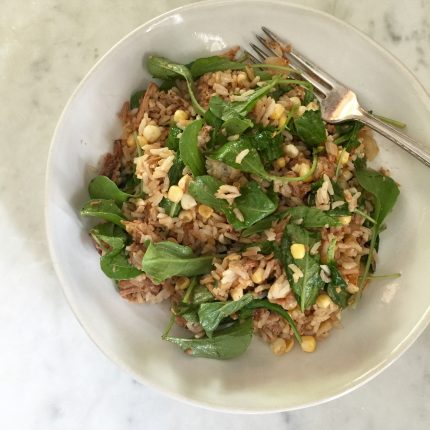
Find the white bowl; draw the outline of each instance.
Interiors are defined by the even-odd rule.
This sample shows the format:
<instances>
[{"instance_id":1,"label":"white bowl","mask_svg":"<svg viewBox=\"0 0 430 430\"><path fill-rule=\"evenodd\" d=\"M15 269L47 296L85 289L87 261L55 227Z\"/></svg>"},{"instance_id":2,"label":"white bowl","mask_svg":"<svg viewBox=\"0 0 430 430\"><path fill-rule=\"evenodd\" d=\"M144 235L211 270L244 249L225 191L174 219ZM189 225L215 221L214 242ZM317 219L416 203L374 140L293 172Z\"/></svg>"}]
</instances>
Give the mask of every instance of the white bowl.
<instances>
[{"instance_id":1,"label":"white bowl","mask_svg":"<svg viewBox=\"0 0 430 430\"><path fill-rule=\"evenodd\" d=\"M51 256L70 305L87 333L106 355L138 380L176 398L198 405L225 411L246 412L269 412L290 410L316 404L336 397L366 382L399 357L423 331L430 319L430 290L427 283L430 278L429 250L430 228L430 171L388 141L378 137L381 149L378 163L388 167L401 186L401 194L397 206L387 221L389 229L383 233L378 269L380 273L402 272L402 277L394 281L372 283L356 310L348 309L344 314L342 328L334 330L328 340L320 342L314 354L304 354L298 348L282 358L273 356L268 347L256 337L247 352L239 358L229 361L216 361L189 357L172 344L162 341L160 336L168 318L166 307L158 305L133 305L121 299L110 280L99 270L99 259L87 234L89 224L78 215L80 207L87 197L86 187L100 156L111 148L112 141L120 135L120 124L116 115L128 95L147 84L149 76L142 66L148 53L156 53L181 62L238 44L246 46L259 26L265 25L291 40L296 47L357 92L362 103L378 113L405 121L410 135L424 142L430 135L430 100L410 72L388 53L355 29L327 14L275 1L236 1L199 3L177 9L152 20L135 30L113 47L86 76L71 98L62 115L53 138L48 165L46 197L46 219ZM387 288L397 292L388 304L380 300Z\"/></svg>"}]
</instances>

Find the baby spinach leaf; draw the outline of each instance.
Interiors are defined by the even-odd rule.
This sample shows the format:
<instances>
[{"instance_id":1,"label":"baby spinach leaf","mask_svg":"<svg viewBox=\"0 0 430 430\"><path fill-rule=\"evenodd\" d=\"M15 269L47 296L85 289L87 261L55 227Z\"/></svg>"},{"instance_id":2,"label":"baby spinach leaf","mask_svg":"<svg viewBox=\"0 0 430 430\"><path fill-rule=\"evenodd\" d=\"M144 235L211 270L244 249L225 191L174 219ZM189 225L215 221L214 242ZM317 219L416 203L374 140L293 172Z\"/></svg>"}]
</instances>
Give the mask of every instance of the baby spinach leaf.
<instances>
[{"instance_id":1,"label":"baby spinach leaf","mask_svg":"<svg viewBox=\"0 0 430 430\"><path fill-rule=\"evenodd\" d=\"M246 307L246 309L253 309L264 308L274 312L278 314L286 320L290 326L293 332L295 337L300 344L301 342L301 337L293 319L287 311L279 305L274 303L269 302L267 299L256 299L249 303Z\"/></svg>"},{"instance_id":2,"label":"baby spinach leaf","mask_svg":"<svg viewBox=\"0 0 430 430\"><path fill-rule=\"evenodd\" d=\"M262 232L271 228L273 222L283 218L284 214L286 217L287 215L284 210L283 212L276 213L268 216L242 231L241 236L244 237L248 237L258 233Z\"/></svg>"},{"instance_id":3,"label":"baby spinach leaf","mask_svg":"<svg viewBox=\"0 0 430 430\"><path fill-rule=\"evenodd\" d=\"M253 300L252 294L245 294L242 298L236 301L216 302L205 303L201 304L198 311L199 321L209 338L211 338L213 334L223 319L237 312Z\"/></svg>"},{"instance_id":4,"label":"baby spinach leaf","mask_svg":"<svg viewBox=\"0 0 430 430\"><path fill-rule=\"evenodd\" d=\"M319 275L320 269L319 260L309 254L309 250L318 240L318 236L294 224L287 224L285 228L283 236L281 240L281 260L283 263L291 286L300 304L302 311L308 308L314 304L320 291L324 287L324 283ZM294 259L291 254L290 247L294 243L301 243L306 247L307 251L303 259ZM294 282L293 273L289 265L294 264L302 271L303 275L297 282Z\"/></svg>"},{"instance_id":5,"label":"baby spinach leaf","mask_svg":"<svg viewBox=\"0 0 430 430\"><path fill-rule=\"evenodd\" d=\"M343 145L346 151L350 151L350 150L358 147L362 143L358 139L358 134L360 130L364 124L357 121L347 121L340 124L336 125L336 130L338 137L333 141L337 145Z\"/></svg>"},{"instance_id":6,"label":"baby spinach leaf","mask_svg":"<svg viewBox=\"0 0 430 430\"><path fill-rule=\"evenodd\" d=\"M164 242L150 243L142 260L142 270L151 277L154 282L159 283L173 276L195 276L209 273L212 267L213 256L195 256L190 247L177 244L169 241Z\"/></svg>"},{"instance_id":7,"label":"baby spinach leaf","mask_svg":"<svg viewBox=\"0 0 430 430\"><path fill-rule=\"evenodd\" d=\"M236 230L240 230L249 226L260 220L276 210L277 206L261 189L259 185L254 181L249 182L240 189L241 194L231 206L223 199L216 199L215 194L219 188L224 183L210 176L201 176L189 185L189 192L199 203L204 204L225 215L228 221ZM236 207L244 216L244 221L240 221L233 212Z\"/></svg>"},{"instance_id":8,"label":"baby spinach leaf","mask_svg":"<svg viewBox=\"0 0 430 430\"><path fill-rule=\"evenodd\" d=\"M121 227L124 227L121 221L125 219L121 211L116 204L114 200L96 199L92 199L86 203L83 207L80 212L81 216L87 216L100 218L113 223Z\"/></svg>"},{"instance_id":9,"label":"baby spinach leaf","mask_svg":"<svg viewBox=\"0 0 430 430\"><path fill-rule=\"evenodd\" d=\"M315 96L313 90L313 89L306 88L305 91L304 100L303 98L303 103L305 106L312 102L315 98Z\"/></svg>"},{"instance_id":10,"label":"baby spinach leaf","mask_svg":"<svg viewBox=\"0 0 430 430\"><path fill-rule=\"evenodd\" d=\"M175 125L170 125L168 136L166 142L168 148L177 152L179 149L179 139L178 135L182 133L184 131L183 130Z\"/></svg>"},{"instance_id":11,"label":"baby spinach leaf","mask_svg":"<svg viewBox=\"0 0 430 430\"><path fill-rule=\"evenodd\" d=\"M250 119L237 117L238 118L230 118L223 123L222 127L225 129L228 136L239 134L241 134L246 130L253 127L253 123Z\"/></svg>"},{"instance_id":12,"label":"baby spinach leaf","mask_svg":"<svg viewBox=\"0 0 430 430\"><path fill-rule=\"evenodd\" d=\"M374 196L375 210L373 216L379 228L388 214L394 206L400 193L398 186L393 179L374 170L366 168L363 160L358 159L355 164L356 173L356 177L361 187Z\"/></svg>"},{"instance_id":13,"label":"baby spinach leaf","mask_svg":"<svg viewBox=\"0 0 430 430\"><path fill-rule=\"evenodd\" d=\"M221 185L223 185L223 182L211 176L207 175L196 177L194 181L190 182L188 190L189 194L193 196L199 203L209 206L218 212L226 214L228 212L232 212L226 200L216 198L215 194Z\"/></svg>"},{"instance_id":14,"label":"baby spinach leaf","mask_svg":"<svg viewBox=\"0 0 430 430\"><path fill-rule=\"evenodd\" d=\"M258 241L260 242L256 242L245 244L241 247L241 250L244 251L249 248L258 247L259 249L259 253L263 255L268 255L277 251L277 243L273 241Z\"/></svg>"},{"instance_id":15,"label":"baby spinach leaf","mask_svg":"<svg viewBox=\"0 0 430 430\"><path fill-rule=\"evenodd\" d=\"M194 323L199 323L198 308L198 306L191 304L179 302L175 307L174 310L174 315L180 316L184 318L186 321Z\"/></svg>"},{"instance_id":16,"label":"baby spinach leaf","mask_svg":"<svg viewBox=\"0 0 430 430\"><path fill-rule=\"evenodd\" d=\"M296 135L307 145L311 147L319 146L326 141L326 131L324 123L321 117L321 111L315 111L309 110L304 112L302 116L294 119L294 130Z\"/></svg>"},{"instance_id":17,"label":"baby spinach leaf","mask_svg":"<svg viewBox=\"0 0 430 430\"><path fill-rule=\"evenodd\" d=\"M107 222L108 223L103 223L96 226L90 230L90 234L93 239L98 245L101 249L104 255L108 253L120 251L125 245L128 236L122 229L113 223Z\"/></svg>"},{"instance_id":18,"label":"baby spinach leaf","mask_svg":"<svg viewBox=\"0 0 430 430\"><path fill-rule=\"evenodd\" d=\"M89 194L92 199L100 199L113 200L119 204L123 203L133 196L120 190L116 184L112 180L105 176L97 176L90 181L88 188Z\"/></svg>"},{"instance_id":19,"label":"baby spinach leaf","mask_svg":"<svg viewBox=\"0 0 430 430\"><path fill-rule=\"evenodd\" d=\"M379 234L382 228L382 223L394 206L396 202L400 192L398 187L394 180L373 170L365 168L365 159L357 159L355 163L356 177L361 187L372 195L374 199L374 210L373 217L375 224L372 229L372 234L367 258L364 270L359 285L359 291L358 296L359 298L365 285L372 261Z\"/></svg>"},{"instance_id":20,"label":"baby spinach leaf","mask_svg":"<svg viewBox=\"0 0 430 430\"><path fill-rule=\"evenodd\" d=\"M140 107L140 101L144 95L146 91L144 90L139 90L137 91L131 95L130 100L130 110L132 110Z\"/></svg>"},{"instance_id":21,"label":"baby spinach leaf","mask_svg":"<svg viewBox=\"0 0 430 430\"><path fill-rule=\"evenodd\" d=\"M244 221L239 221L234 214L234 218L226 213L227 219L237 231L248 227L259 221L274 212L277 208L277 203L274 203L266 194L255 181L251 181L240 188L241 195L235 199L232 207L238 208L244 217Z\"/></svg>"},{"instance_id":22,"label":"baby spinach leaf","mask_svg":"<svg viewBox=\"0 0 430 430\"><path fill-rule=\"evenodd\" d=\"M341 224L339 220L323 211L315 207L298 206L296 207L292 207L285 210L286 215L290 215L291 218L290 221L302 220L301 226L305 228L321 228L327 225L330 227L336 226L340 226Z\"/></svg>"},{"instance_id":23,"label":"baby spinach leaf","mask_svg":"<svg viewBox=\"0 0 430 430\"><path fill-rule=\"evenodd\" d=\"M116 252L112 252L101 257L100 261L100 265L102 270L109 278L117 280L121 280L133 278L143 273L138 269L130 264L124 252Z\"/></svg>"},{"instance_id":24,"label":"baby spinach leaf","mask_svg":"<svg viewBox=\"0 0 430 430\"><path fill-rule=\"evenodd\" d=\"M163 57L149 56L147 63L148 70L154 78L158 78L164 80L171 81L179 77L181 77L185 79L192 104L196 112L201 115L204 115L205 111L198 103L194 93L193 78L188 68L184 65L175 63Z\"/></svg>"},{"instance_id":25,"label":"baby spinach leaf","mask_svg":"<svg viewBox=\"0 0 430 430\"><path fill-rule=\"evenodd\" d=\"M204 303L211 302L215 300L215 299L211 292L205 286L201 285L197 285L194 290L192 294L192 296L191 303L197 305Z\"/></svg>"},{"instance_id":26,"label":"baby spinach leaf","mask_svg":"<svg viewBox=\"0 0 430 430\"><path fill-rule=\"evenodd\" d=\"M212 56L208 57L202 58L197 59L188 65L190 71L194 80L207 73L219 71L232 70L240 70L245 68L246 64L238 61L234 61L229 59L225 57L217 56Z\"/></svg>"},{"instance_id":27,"label":"baby spinach leaf","mask_svg":"<svg viewBox=\"0 0 430 430\"><path fill-rule=\"evenodd\" d=\"M278 133L274 129L266 128L254 134L250 138L251 143L255 149L257 149L263 162L266 166L283 155L283 142L284 138L283 138L282 134Z\"/></svg>"},{"instance_id":28,"label":"baby spinach leaf","mask_svg":"<svg viewBox=\"0 0 430 430\"><path fill-rule=\"evenodd\" d=\"M169 170L168 175L169 181L169 185L176 185L182 177L183 175L183 170L185 167L185 165L180 157L181 156L176 155L173 161L173 163Z\"/></svg>"},{"instance_id":29,"label":"baby spinach leaf","mask_svg":"<svg viewBox=\"0 0 430 430\"><path fill-rule=\"evenodd\" d=\"M255 174L267 180L271 180L271 176L266 172L257 150L245 139L240 139L240 140L228 142L215 151L208 155L211 158L223 162L228 165L244 172ZM244 150L249 150L248 154L243 158L240 164L235 161L237 156Z\"/></svg>"},{"instance_id":30,"label":"baby spinach leaf","mask_svg":"<svg viewBox=\"0 0 430 430\"><path fill-rule=\"evenodd\" d=\"M252 339L252 321L249 317L248 319L234 323L229 327L215 332L211 338L206 337L198 339L193 339L179 338L168 336L164 338L166 340L177 345L192 356L215 359L230 359L238 356L245 352L249 345Z\"/></svg>"},{"instance_id":31,"label":"baby spinach leaf","mask_svg":"<svg viewBox=\"0 0 430 430\"><path fill-rule=\"evenodd\" d=\"M338 305L343 308L347 307L350 299L351 295L347 290L347 284L343 278L335 263L331 261L328 265L331 275L331 282L327 286L327 292L330 298Z\"/></svg>"},{"instance_id":32,"label":"baby spinach leaf","mask_svg":"<svg viewBox=\"0 0 430 430\"><path fill-rule=\"evenodd\" d=\"M166 214L173 218L177 217L181 211L181 207L180 203L175 203L170 200L167 198L163 198L159 204L160 207L164 209Z\"/></svg>"},{"instance_id":33,"label":"baby spinach leaf","mask_svg":"<svg viewBox=\"0 0 430 430\"><path fill-rule=\"evenodd\" d=\"M189 167L194 177L206 174L205 159L198 146L198 135L203 125L203 120L195 120L188 125L183 132L179 140L179 148L180 156L185 165Z\"/></svg>"}]
</instances>

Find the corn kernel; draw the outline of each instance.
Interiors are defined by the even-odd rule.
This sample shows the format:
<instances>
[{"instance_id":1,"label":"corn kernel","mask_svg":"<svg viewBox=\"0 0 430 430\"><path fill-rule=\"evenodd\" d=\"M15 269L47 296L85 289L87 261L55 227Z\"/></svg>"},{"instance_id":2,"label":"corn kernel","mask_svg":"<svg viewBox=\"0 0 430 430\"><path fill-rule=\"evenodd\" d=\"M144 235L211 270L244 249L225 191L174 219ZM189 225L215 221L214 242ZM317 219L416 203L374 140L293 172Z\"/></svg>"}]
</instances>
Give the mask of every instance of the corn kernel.
<instances>
[{"instance_id":1,"label":"corn kernel","mask_svg":"<svg viewBox=\"0 0 430 430\"><path fill-rule=\"evenodd\" d=\"M286 165L286 161L284 157L282 157L278 158L275 162L275 167L279 169L281 169L285 167Z\"/></svg>"},{"instance_id":2,"label":"corn kernel","mask_svg":"<svg viewBox=\"0 0 430 430\"><path fill-rule=\"evenodd\" d=\"M299 106L297 110L296 116L299 117L301 117L306 111L306 107L304 106Z\"/></svg>"},{"instance_id":3,"label":"corn kernel","mask_svg":"<svg viewBox=\"0 0 430 430\"><path fill-rule=\"evenodd\" d=\"M187 120L189 116L187 111L186 113L184 110L179 109L175 111L173 118L174 122L178 123L179 122L185 120Z\"/></svg>"},{"instance_id":4,"label":"corn kernel","mask_svg":"<svg viewBox=\"0 0 430 430\"><path fill-rule=\"evenodd\" d=\"M198 213L206 220L210 218L214 211L211 207L204 205L199 205L198 209Z\"/></svg>"},{"instance_id":5,"label":"corn kernel","mask_svg":"<svg viewBox=\"0 0 430 430\"><path fill-rule=\"evenodd\" d=\"M188 184L189 184L191 180L191 176L189 175L184 175L178 182L178 186L185 192L186 192L188 188Z\"/></svg>"},{"instance_id":6,"label":"corn kernel","mask_svg":"<svg viewBox=\"0 0 430 430\"><path fill-rule=\"evenodd\" d=\"M161 134L161 128L155 125L150 124L145 127L143 131L143 135L146 139L148 142L152 143L156 141L160 138Z\"/></svg>"},{"instance_id":7,"label":"corn kernel","mask_svg":"<svg viewBox=\"0 0 430 430\"><path fill-rule=\"evenodd\" d=\"M243 296L243 288L239 286L237 286L231 290L230 291L231 298L235 301L240 300Z\"/></svg>"},{"instance_id":8,"label":"corn kernel","mask_svg":"<svg viewBox=\"0 0 430 430\"><path fill-rule=\"evenodd\" d=\"M295 97L290 97L290 102L291 102L293 106L299 106L301 105L301 101L299 97L293 96Z\"/></svg>"},{"instance_id":9,"label":"corn kernel","mask_svg":"<svg viewBox=\"0 0 430 430\"><path fill-rule=\"evenodd\" d=\"M258 284L264 281L264 269L260 267L256 269L254 273L252 273L251 278L253 282Z\"/></svg>"},{"instance_id":10,"label":"corn kernel","mask_svg":"<svg viewBox=\"0 0 430 430\"><path fill-rule=\"evenodd\" d=\"M128 147L133 148L135 145L136 144L135 139L133 134L132 134L128 136L127 141L127 143L126 141Z\"/></svg>"},{"instance_id":11,"label":"corn kernel","mask_svg":"<svg viewBox=\"0 0 430 430\"><path fill-rule=\"evenodd\" d=\"M182 210L179 215L179 219L184 223L189 222L193 220L193 215L192 211L188 210Z\"/></svg>"},{"instance_id":12,"label":"corn kernel","mask_svg":"<svg viewBox=\"0 0 430 430\"><path fill-rule=\"evenodd\" d=\"M339 163L343 165L347 164L349 159L349 155L350 155L348 151L343 150L340 155L339 158Z\"/></svg>"},{"instance_id":13,"label":"corn kernel","mask_svg":"<svg viewBox=\"0 0 430 430\"><path fill-rule=\"evenodd\" d=\"M352 216L341 216L340 218L339 216L339 221L340 221L342 225L349 225L352 219Z\"/></svg>"},{"instance_id":14,"label":"corn kernel","mask_svg":"<svg viewBox=\"0 0 430 430\"><path fill-rule=\"evenodd\" d=\"M296 243L295 243L290 246L290 250L292 255L294 259L303 259L305 255L306 252L304 244Z\"/></svg>"},{"instance_id":15,"label":"corn kernel","mask_svg":"<svg viewBox=\"0 0 430 430\"><path fill-rule=\"evenodd\" d=\"M329 332L332 329L333 325L331 321L330 320L326 320L320 324L318 331L318 335L324 334Z\"/></svg>"},{"instance_id":16,"label":"corn kernel","mask_svg":"<svg viewBox=\"0 0 430 430\"><path fill-rule=\"evenodd\" d=\"M277 356L280 356L286 353L287 347L285 340L282 338L278 338L273 342L272 342L270 346L271 346L272 353Z\"/></svg>"},{"instance_id":17,"label":"corn kernel","mask_svg":"<svg viewBox=\"0 0 430 430\"><path fill-rule=\"evenodd\" d=\"M298 172L299 176L304 176L308 174L310 170L310 166L306 163L301 163Z\"/></svg>"},{"instance_id":18,"label":"corn kernel","mask_svg":"<svg viewBox=\"0 0 430 430\"><path fill-rule=\"evenodd\" d=\"M296 158L299 154L299 150L298 149L295 145L291 144L286 145L286 146L284 151L288 157L292 158Z\"/></svg>"},{"instance_id":19,"label":"corn kernel","mask_svg":"<svg viewBox=\"0 0 430 430\"><path fill-rule=\"evenodd\" d=\"M278 125L280 129L284 128L284 127L286 123L287 119L286 115L282 115L279 119L278 121Z\"/></svg>"},{"instance_id":20,"label":"corn kernel","mask_svg":"<svg viewBox=\"0 0 430 430\"><path fill-rule=\"evenodd\" d=\"M316 301L316 305L321 308L325 309L329 308L332 303L332 301L330 297L326 294L321 294L317 297Z\"/></svg>"},{"instance_id":21,"label":"corn kernel","mask_svg":"<svg viewBox=\"0 0 430 430\"><path fill-rule=\"evenodd\" d=\"M179 290L183 290L187 288L188 287L190 283L190 279L187 277L180 277L176 282L176 286Z\"/></svg>"},{"instance_id":22,"label":"corn kernel","mask_svg":"<svg viewBox=\"0 0 430 430\"><path fill-rule=\"evenodd\" d=\"M270 116L271 119L276 120L280 119L284 112L285 112L285 107L280 104L276 103L273 111Z\"/></svg>"},{"instance_id":23,"label":"corn kernel","mask_svg":"<svg viewBox=\"0 0 430 430\"><path fill-rule=\"evenodd\" d=\"M302 336L301 339L302 339L301 343L301 347L304 352L308 352L310 353L315 351L316 347L316 341L314 336Z\"/></svg>"},{"instance_id":24,"label":"corn kernel","mask_svg":"<svg viewBox=\"0 0 430 430\"><path fill-rule=\"evenodd\" d=\"M144 136L138 135L136 138L137 142L140 147L142 147L148 144L148 142Z\"/></svg>"},{"instance_id":25,"label":"corn kernel","mask_svg":"<svg viewBox=\"0 0 430 430\"><path fill-rule=\"evenodd\" d=\"M169 200L175 203L179 203L183 197L184 193L182 189L178 186L174 185L170 187L168 191L168 196L167 196Z\"/></svg>"},{"instance_id":26,"label":"corn kernel","mask_svg":"<svg viewBox=\"0 0 430 430\"><path fill-rule=\"evenodd\" d=\"M181 201L181 205L183 209L187 210L192 208L196 206L197 204L196 200L189 194L183 194Z\"/></svg>"},{"instance_id":27,"label":"corn kernel","mask_svg":"<svg viewBox=\"0 0 430 430\"><path fill-rule=\"evenodd\" d=\"M294 346L295 342L294 343L294 339L291 338L291 339L286 340L286 349L285 353L287 353L291 351Z\"/></svg>"}]
</instances>

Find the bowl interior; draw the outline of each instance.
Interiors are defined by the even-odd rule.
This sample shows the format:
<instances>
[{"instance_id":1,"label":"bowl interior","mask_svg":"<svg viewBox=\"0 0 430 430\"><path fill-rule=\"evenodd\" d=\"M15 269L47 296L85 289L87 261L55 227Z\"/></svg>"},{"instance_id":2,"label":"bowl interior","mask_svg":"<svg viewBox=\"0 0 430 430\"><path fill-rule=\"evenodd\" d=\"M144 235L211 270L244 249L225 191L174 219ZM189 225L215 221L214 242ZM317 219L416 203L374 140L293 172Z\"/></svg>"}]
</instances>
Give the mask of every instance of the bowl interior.
<instances>
[{"instance_id":1,"label":"bowl interior","mask_svg":"<svg viewBox=\"0 0 430 430\"><path fill-rule=\"evenodd\" d=\"M378 273L402 272L402 277L397 280L374 282L364 295L357 309L344 312L342 328L333 331L329 339L319 344L316 354L304 354L297 349L282 358L274 357L266 346L256 337L247 353L238 359L224 362L190 358L173 345L159 339L168 318L166 306L130 304L120 298L112 283L99 269L99 258L87 235L89 223L78 216L79 209L87 198L86 187L102 154L110 150L112 141L121 134L117 111L132 92L145 86L149 78L144 68L145 57L152 52L185 63L193 58L239 44L245 47L259 25L265 25L288 38L300 50L357 92L362 104L385 116L400 119L408 124L407 133L424 142L430 134L430 102L420 87L397 61L351 27L327 15L285 3L236 1L228 4L213 2L195 5L168 13L140 27L115 46L91 71L73 95L62 116L52 144L47 179L47 227L52 257L70 304L86 331L107 356L129 371L139 380L173 396L206 406L226 410L263 412L292 409L326 400L347 391L369 379L403 352L424 328L429 319L430 289L423 284L430 276L429 254L430 220L429 211L430 191L429 187L430 171L388 141L378 137L381 151L376 164L387 166L401 186L401 194L396 208L387 220L388 228L382 235ZM389 303L380 300L388 287L397 292Z\"/></svg>"}]
</instances>

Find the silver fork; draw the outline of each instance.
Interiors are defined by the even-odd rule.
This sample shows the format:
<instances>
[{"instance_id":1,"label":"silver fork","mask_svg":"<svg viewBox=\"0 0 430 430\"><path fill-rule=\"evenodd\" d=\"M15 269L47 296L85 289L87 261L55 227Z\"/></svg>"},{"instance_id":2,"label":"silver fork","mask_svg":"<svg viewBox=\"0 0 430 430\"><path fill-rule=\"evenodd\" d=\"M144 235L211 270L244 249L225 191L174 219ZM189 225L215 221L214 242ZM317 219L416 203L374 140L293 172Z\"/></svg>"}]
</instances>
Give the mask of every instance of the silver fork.
<instances>
[{"instance_id":1,"label":"silver fork","mask_svg":"<svg viewBox=\"0 0 430 430\"><path fill-rule=\"evenodd\" d=\"M313 85L315 94L320 104L322 117L327 123L336 123L348 120L356 120L363 123L395 143L430 168L430 148L426 147L393 127L383 122L360 106L356 94L301 54L294 50L280 54L273 46L273 42L278 46L285 46L286 42L282 40L264 25L262 30L266 37L260 35L256 36L258 40L270 54L279 57L284 55L295 68L300 77ZM268 55L266 51L253 43L249 44L263 61Z\"/></svg>"}]
</instances>

